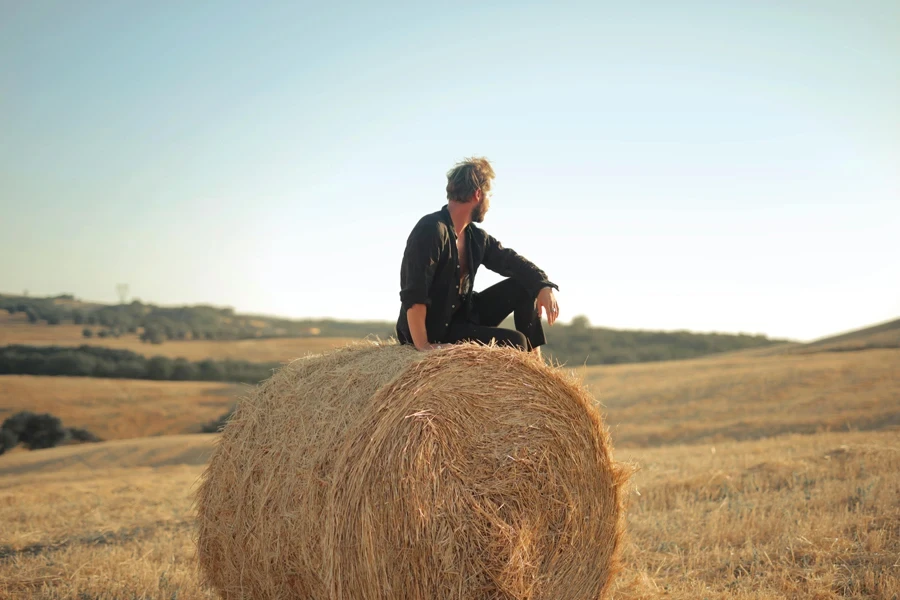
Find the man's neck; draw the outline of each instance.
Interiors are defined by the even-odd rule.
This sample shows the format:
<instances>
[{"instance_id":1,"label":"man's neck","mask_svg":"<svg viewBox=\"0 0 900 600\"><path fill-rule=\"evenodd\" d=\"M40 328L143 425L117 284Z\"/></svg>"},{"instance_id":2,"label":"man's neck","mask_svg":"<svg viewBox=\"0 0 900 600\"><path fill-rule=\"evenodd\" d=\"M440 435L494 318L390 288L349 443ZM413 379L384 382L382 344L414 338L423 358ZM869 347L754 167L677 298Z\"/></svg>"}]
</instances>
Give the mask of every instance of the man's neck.
<instances>
[{"instance_id":1,"label":"man's neck","mask_svg":"<svg viewBox=\"0 0 900 600\"><path fill-rule=\"evenodd\" d=\"M462 203L454 201L448 201L448 208L457 236L461 236L467 227L472 221L471 216L472 212L471 203Z\"/></svg>"}]
</instances>

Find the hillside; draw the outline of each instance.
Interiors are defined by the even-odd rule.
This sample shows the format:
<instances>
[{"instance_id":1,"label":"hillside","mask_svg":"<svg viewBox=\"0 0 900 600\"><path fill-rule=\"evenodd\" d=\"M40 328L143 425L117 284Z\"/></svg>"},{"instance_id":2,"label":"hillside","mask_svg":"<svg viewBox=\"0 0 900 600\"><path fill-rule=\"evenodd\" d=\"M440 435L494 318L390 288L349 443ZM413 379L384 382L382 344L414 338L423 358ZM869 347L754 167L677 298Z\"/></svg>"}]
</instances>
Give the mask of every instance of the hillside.
<instances>
[{"instance_id":1,"label":"hillside","mask_svg":"<svg viewBox=\"0 0 900 600\"><path fill-rule=\"evenodd\" d=\"M686 361L593 367L577 370L603 407L614 439L618 447L636 447L707 441L755 439L789 433L812 433L820 431L900 429L900 349L883 349L853 352L763 356L745 355L714 356Z\"/></svg>"},{"instance_id":2,"label":"hillside","mask_svg":"<svg viewBox=\"0 0 900 600\"><path fill-rule=\"evenodd\" d=\"M137 334L124 334L119 337L93 338L83 338L81 326L62 324L54 326L43 323L31 324L18 315L10 316L0 311L0 346L17 344L41 346L49 345L77 347L85 344L135 352L148 357L163 356L170 358L183 358L193 361L208 359L223 360L244 360L252 362L283 362L302 356L319 353L350 342L357 338L310 337L258 338L235 340L174 340L156 344L142 342Z\"/></svg>"},{"instance_id":3,"label":"hillside","mask_svg":"<svg viewBox=\"0 0 900 600\"><path fill-rule=\"evenodd\" d=\"M240 315L229 309L204 306L163 307L135 302L122 305L83 304L68 296L61 298L33 298L0 296L0 336L0 344L59 345L98 344L119 349L127 349L147 355L161 355L199 360L205 358L232 358L254 361L281 361L299 356L308 348L326 349L334 345L333 340L358 339L371 336L387 339L395 335L393 322L344 322L332 320L292 320L254 315ZM571 365L594 364L614 364L684 359L744 349L770 347L782 342L758 335L664 331L620 330L591 326L585 317L577 316L568 324L561 323L546 329L548 343L544 350L553 360Z\"/></svg>"},{"instance_id":4,"label":"hillside","mask_svg":"<svg viewBox=\"0 0 900 600\"><path fill-rule=\"evenodd\" d=\"M827 337L793 348L790 352L801 353L850 351L879 348L900 348L900 318L865 328Z\"/></svg>"}]
</instances>

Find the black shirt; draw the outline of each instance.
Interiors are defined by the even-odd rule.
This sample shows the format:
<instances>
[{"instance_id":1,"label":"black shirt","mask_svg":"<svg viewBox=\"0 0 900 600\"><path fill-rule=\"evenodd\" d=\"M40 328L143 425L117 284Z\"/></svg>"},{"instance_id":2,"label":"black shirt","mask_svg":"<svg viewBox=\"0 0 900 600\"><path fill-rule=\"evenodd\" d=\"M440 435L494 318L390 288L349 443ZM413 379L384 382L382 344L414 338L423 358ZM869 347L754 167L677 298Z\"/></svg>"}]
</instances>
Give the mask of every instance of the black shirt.
<instances>
[{"instance_id":1,"label":"black shirt","mask_svg":"<svg viewBox=\"0 0 900 600\"><path fill-rule=\"evenodd\" d=\"M406 311L415 304L427 304L426 327L429 343L439 342L445 335L455 312L461 308L470 312L475 275L481 265L504 276L516 279L536 296L543 287L557 288L537 266L511 249L505 248L494 238L471 222L465 229L469 269L468 290L460 290L460 270L457 246L457 235L448 209L445 205L440 211L424 216L415 226L408 239L401 266L401 309L397 324L398 337L403 342L411 340Z\"/></svg>"}]
</instances>

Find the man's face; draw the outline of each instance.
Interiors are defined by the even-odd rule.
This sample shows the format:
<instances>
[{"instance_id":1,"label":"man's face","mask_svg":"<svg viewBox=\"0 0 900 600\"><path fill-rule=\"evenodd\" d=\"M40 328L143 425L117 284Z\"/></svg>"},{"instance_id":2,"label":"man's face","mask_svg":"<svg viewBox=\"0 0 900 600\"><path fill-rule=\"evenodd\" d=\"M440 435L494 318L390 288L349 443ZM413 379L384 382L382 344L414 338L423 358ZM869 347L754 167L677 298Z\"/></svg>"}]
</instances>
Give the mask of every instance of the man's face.
<instances>
[{"instance_id":1,"label":"man's face","mask_svg":"<svg viewBox=\"0 0 900 600\"><path fill-rule=\"evenodd\" d=\"M487 212L490 206L490 191L481 191L480 198L481 196L481 202L479 202L473 206L471 216L472 221L478 223L482 223ZM476 195L476 200L479 198Z\"/></svg>"}]
</instances>

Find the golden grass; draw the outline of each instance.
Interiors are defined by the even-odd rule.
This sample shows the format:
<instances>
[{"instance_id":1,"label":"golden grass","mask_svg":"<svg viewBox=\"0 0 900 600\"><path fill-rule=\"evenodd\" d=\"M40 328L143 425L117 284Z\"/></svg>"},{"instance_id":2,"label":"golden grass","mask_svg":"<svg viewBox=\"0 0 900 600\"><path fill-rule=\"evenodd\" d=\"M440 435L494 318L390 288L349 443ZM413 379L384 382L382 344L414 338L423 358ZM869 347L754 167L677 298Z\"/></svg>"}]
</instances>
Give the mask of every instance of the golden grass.
<instances>
[{"instance_id":1,"label":"golden grass","mask_svg":"<svg viewBox=\"0 0 900 600\"><path fill-rule=\"evenodd\" d=\"M616 597L631 599L664 597L721 599L804 598L859 598L896 599L900 593L900 438L893 432L855 432L793 436L757 441L625 451L617 455L641 465L628 513L629 542L625 553L626 574L618 580Z\"/></svg>"},{"instance_id":2,"label":"golden grass","mask_svg":"<svg viewBox=\"0 0 900 600\"><path fill-rule=\"evenodd\" d=\"M44 451L17 450L5 455L0 463L0 477L13 475L34 480L42 478L49 481L79 480L87 475L88 479L107 470L178 465L205 465L211 454L216 434L187 434L112 441L93 444L68 445ZM0 480L0 489L12 481Z\"/></svg>"},{"instance_id":3,"label":"golden grass","mask_svg":"<svg viewBox=\"0 0 900 600\"><path fill-rule=\"evenodd\" d=\"M316 354L342 346L353 340L347 338L308 337L304 338L276 338L233 340L179 340L167 341L161 344L142 343L136 334L125 334L118 338L83 338L82 331L85 326L66 324L52 326L42 323L33 324L8 318L0 323L0 346L11 344L77 346L85 344L132 351L147 356L163 356L173 358L185 358L192 361L207 359L231 359L255 362L284 362L310 354Z\"/></svg>"},{"instance_id":4,"label":"golden grass","mask_svg":"<svg viewBox=\"0 0 900 600\"><path fill-rule=\"evenodd\" d=\"M250 387L242 384L199 382L166 382L75 377L43 377L6 375L0 377L0 421L21 410L50 413L60 418L65 426L83 427L106 440L195 432L200 430L200 426L221 416L236 402L238 395Z\"/></svg>"},{"instance_id":5,"label":"golden grass","mask_svg":"<svg viewBox=\"0 0 900 600\"><path fill-rule=\"evenodd\" d=\"M615 582L612 597L631 600L659 597L677 599L851 598L896 599L900 593L900 439L896 423L900 349L791 356L732 355L687 361L579 369L604 404L607 421L617 442L615 458L638 464L629 506L623 571ZM215 597L202 588L193 564L191 495L214 436L194 435L111 442L30 452L18 451L0 457L0 597L87 600L105 598L203 599ZM741 441L733 439L780 435L788 426L815 433ZM849 427L871 427L871 431L846 431Z\"/></svg>"},{"instance_id":6,"label":"golden grass","mask_svg":"<svg viewBox=\"0 0 900 600\"><path fill-rule=\"evenodd\" d=\"M616 454L641 466L633 479L623 571L615 582L612 597L627 600L664 597L673 599L856 598L892 599L900 592L900 441L894 432L835 432L750 441L623 451ZM175 451L163 451L168 438L51 449L29 454L48 454L48 459L26 471L0 475L0 597L85 600L140 597L160 600L214 598L199 582L193 560L191 493L203 467L196 465L151 467L159 454L175 457L187 438L197 439L197 450L209 449L214 435L171 438ZM85 466L55 459L54 454L94 452L102 445L111 447ZM116 450L114 444L126 444L128 452ZM21 453L4 459L24 460Z\"/></svg>"},{"instance_id":7,"label":"golden grass","mask_svg":"<svg viewBox=\"0 0 900 600\"><path fill-rule=\"evenodd\" d=\"M602 404L617 448L736 439L752 439L788 433L811 433L820 431L900 429L900 348L795 356L746 356L736 355L670 362L590 367L578 369L588 387Z\"/></svg>"}]
</instances>

